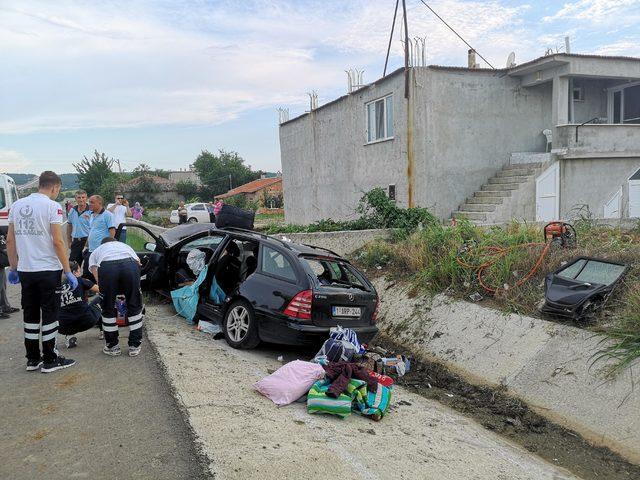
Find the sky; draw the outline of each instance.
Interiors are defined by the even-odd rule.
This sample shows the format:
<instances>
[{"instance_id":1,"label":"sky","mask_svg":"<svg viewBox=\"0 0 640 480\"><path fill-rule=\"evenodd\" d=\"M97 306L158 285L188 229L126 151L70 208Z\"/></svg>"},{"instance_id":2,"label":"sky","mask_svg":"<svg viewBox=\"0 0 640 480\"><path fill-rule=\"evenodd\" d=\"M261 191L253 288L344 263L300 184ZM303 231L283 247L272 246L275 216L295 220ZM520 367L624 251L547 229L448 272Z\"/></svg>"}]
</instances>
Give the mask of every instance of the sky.
<instances>
[{"instance_id":1,"label":"sky","mask_svg":"<svg viewBox=\"0 0 640 480\"><path fill-rule=\"evenodd\" d=\"M309 108L308 92L316 90L321 105L347 92L346 68L363 69L365 83L381 78L395 0L125 0L41 0L0 0L0 171L36 173L49 168L61 173L74 172L73 163L97 150L119 160L126 171L143 162L155 168L185 169L202 150L236 150L255 170L280 171L277 108L288 108L292 119ZM543 55L548 48L563 51L565 35L570 36L572 53L640 56L640 0L511 1L507 0L427 0L427 2L495 67L504 67L509 53L514 50L518 64ZM428 64L466 66L467 47L417 0L407 0L409 36L426 38ZM403 64L402 48L397 30L390 57L390 71Z\"/></svg>"}]
</instances>

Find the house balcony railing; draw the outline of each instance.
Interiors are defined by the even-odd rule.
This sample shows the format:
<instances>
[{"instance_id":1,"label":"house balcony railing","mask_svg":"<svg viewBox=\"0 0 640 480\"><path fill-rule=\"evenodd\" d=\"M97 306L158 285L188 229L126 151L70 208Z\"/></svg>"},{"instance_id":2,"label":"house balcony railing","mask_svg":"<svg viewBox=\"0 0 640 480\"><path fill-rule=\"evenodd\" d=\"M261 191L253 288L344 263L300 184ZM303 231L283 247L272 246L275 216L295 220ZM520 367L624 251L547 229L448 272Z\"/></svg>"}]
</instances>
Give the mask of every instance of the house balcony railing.
<instances>
[{"instance_id":1,"label":"house balcony railing","mask_svg":"<svg viewBox=\"0 0 640 480\"><path fill-rule=\"evenodd\" d=\"M557 126L553 141L553 149L560 155L567 158L628 157L640 157L640 124L597 124L587 123L585 124L567 124Z\"/></svg>"}]
</instances>

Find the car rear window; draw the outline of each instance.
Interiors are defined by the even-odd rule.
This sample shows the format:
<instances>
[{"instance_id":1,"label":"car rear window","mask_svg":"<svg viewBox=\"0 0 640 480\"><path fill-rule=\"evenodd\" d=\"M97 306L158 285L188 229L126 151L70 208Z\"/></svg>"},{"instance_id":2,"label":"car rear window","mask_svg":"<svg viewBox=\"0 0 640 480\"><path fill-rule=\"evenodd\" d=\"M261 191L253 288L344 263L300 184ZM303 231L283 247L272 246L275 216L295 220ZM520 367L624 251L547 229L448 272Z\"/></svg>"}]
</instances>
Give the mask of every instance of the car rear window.
<instances>
[{"instance_id":1,"label":"car rear window","mask_svg":"<svg viewBox=\"0 0 640 480\"><path fill-rule=\"evenodd\" d=\"M567 267L558 273L559 276L583 282L605 285L610 285L617 281L624 272L626 267L622 265L594 260L585 259L581 259Z\"/></svg>"},{"instance_id":2,"label":"car rear window","mask_svg":"<svg viewBox=\"0 0 640 480\"><path fill-rule=\"evenodd\" d=\"M261 270L265 273L286 279L294 282L297 280L295 272L289 260L281 253L265 245L262 251L262 261Z\"/></svg>"},{"instance_id":3,"label":"car rear window","mask_svg":"<svg viewBox=\"0 0 640 480\"><path fill-rule=\"evenodd\" d=\"M340 287L353 287L368 290L368 288L358 272L350 265L335 259L311 257L302 257L313 273L317 277L318 281L321 285L328 285Z\"/></svg>"}]
</instances>

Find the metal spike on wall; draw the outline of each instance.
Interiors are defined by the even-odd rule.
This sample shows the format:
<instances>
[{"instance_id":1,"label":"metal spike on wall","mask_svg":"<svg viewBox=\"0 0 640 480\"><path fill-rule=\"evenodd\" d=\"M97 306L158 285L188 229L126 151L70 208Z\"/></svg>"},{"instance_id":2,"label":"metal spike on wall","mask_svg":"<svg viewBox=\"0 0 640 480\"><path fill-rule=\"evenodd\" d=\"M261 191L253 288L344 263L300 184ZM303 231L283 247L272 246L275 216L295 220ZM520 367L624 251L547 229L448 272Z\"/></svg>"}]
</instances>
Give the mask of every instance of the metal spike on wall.
<instances>
[{"instance_id":1,"label":"metal spike on wall","mask_svg":"<svg viewBox=\"0 0 640 480\"><path fill-rule=\"evenodd\" d=\"M278 108L279 122L279 124L283 124L289 120L289 109L287 108Z\"/></svg>"},{"instance_id":2,"label":"metal spike on wall","mask_svg":"<svg viewBox=\"0 0 640 480\"><path fill-rule=\"evenodd\" d=\"M310 111L312 111L318 108L318 95L316 91L312 90L311 92L307 92L308 97L309 95L310 103Z\"/></svg>"},{"instance_id":3,"label":"metal spike on wall","mask_svg":"<svg viewBox=\"0 0 640 480\"><path fill-rule=\"evenodd\" d=\"M409 40L409 67L423 67L427 65L426 56L426 37L416 37ZM404 50L404 41L400 40L402 45Z\"/></svg>"},{"instance_id":4,"label":"metal spike on wall","mask_svg":"<svg viewBox=\"0 0 640 480\"><path fill-rule=\"evenodd\" d=\"M353 69L349 69L344 72L347 73L348 79L348 92L349 94L358 89L364 86L363 76L364 70Z\"/></svg>"}]
</instances>

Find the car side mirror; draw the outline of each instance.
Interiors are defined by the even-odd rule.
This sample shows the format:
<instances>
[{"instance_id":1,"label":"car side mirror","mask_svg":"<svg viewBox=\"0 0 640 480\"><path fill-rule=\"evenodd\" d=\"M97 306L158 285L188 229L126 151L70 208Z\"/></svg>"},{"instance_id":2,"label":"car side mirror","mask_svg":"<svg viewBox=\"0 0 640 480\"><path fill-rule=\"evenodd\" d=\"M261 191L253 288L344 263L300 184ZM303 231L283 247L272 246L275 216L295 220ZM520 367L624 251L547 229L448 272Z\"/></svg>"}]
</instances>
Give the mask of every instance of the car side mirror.
<instances>
[{"instance_id":1,"label":"car side mirror","mask_svg":"<svg viewBox=\"0 0 640 480\"><path fill-rule=\"evenodd\" d=\"M151 242L148 242L144 244L144 249L151 252L155 252L156 248L156 244Z\"/></svg>"}]
</instances>

